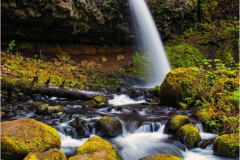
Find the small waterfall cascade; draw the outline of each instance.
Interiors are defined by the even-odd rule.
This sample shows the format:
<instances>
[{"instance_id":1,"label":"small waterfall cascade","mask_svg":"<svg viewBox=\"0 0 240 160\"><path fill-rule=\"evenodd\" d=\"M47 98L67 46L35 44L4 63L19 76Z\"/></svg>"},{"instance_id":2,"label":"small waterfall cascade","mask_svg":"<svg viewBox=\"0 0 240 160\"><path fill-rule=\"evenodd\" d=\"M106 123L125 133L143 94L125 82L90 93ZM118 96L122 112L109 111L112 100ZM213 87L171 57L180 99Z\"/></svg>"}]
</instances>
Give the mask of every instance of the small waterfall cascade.
<instances>
[{"instance_id":1,"label":"small waterfall cascade","mask_svg":"<svg viewBox=\"0 0 240 160\"><path fill-rule=\"evenodd\" d=\"M140 86L146 88L151 88L157 85L160 85L164 79L166 74L171 70L162 42L155 23L151 14L144 0L129 0L133 17L135 20L133 25L135 29L136 33L141 38L139 40L143 46L144 50L145 53L149 53L151 57L153 70L153 75L154 73L152 80L148 82L145 86Z\"/></svg>"},{"instance_id":2,"label":"small waterfall cascade","mask_svg":"<svg viewBox=\"0 0 240 160\"><path fill-rule=\"evenodd\" d=\"M152 123L148 123L139 127L136 131L135 129L135 133L142 133L153 132L157 132L162 125L160 122L150 122Z\"/></svg>"}]
</instances>

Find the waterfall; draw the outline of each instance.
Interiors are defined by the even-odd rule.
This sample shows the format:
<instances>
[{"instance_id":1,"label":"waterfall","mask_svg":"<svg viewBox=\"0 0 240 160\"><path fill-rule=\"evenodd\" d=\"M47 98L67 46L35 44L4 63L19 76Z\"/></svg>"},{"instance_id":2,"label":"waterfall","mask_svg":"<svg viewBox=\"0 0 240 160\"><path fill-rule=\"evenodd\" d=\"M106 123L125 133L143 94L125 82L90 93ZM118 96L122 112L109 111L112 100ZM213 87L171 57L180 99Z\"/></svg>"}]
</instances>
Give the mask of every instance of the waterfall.
<instances>
[{"instance_id":1,"label":"waterfall","mask_svg":"<svg viewBox=\"0 0 240 160\"><path fill-rule=\"evenodd\" d=\"M142 43L143 47L145 53L149 53L151 57L153 70L153 78L144 86L140 86L146 88L151 88L157 85L160 85L164 79L166 74L171 70L165 51L159 34L157 28L150 12L144 0L129 0L134 20L134 26L136 33L140 38L141 39L137 39Z\"/></svg>"},{"instance_id":2,"label":"waterfall","mask_svg":"<svg viewBox=\"0 0 240 160\"><path fill-rule=\"evenodd\" d=\"M163 125L159 122L150 122L152 123L148 123L139 127L136 131L135 129L135 133L144 133L151 132L155 132L159 130L160 126L161 126Z\"/></svg>"}]
</instances>

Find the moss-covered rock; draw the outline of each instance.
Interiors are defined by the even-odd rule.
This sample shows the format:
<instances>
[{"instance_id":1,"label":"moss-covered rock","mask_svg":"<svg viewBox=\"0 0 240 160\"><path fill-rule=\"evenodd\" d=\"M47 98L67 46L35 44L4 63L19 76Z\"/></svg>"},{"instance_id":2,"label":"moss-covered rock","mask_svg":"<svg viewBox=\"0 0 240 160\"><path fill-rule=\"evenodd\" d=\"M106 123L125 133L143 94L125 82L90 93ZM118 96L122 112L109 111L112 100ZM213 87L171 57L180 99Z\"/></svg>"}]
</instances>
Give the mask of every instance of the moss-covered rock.
<instances>
[{"instance_id":1,"label":"moss-covered rock","mask_svg":"<svg viewBox=\"0 0 240 160\"><path fill-rule=\"evenodd\" d=\"M31 152L23 159L26 160L58 160L56 159L61 160L67 160L66 156L63 152L58 149L54 148L55 149L51 149L45 152Z\"/></svg>"},{"instance_id":2,"label":"moss-covered rock","mask_svg":"<svg viewBox=\"0 0 240 160\"><path fill-rule=\"evenodd\" d=\"M240 144L239 133L234 133L236 134L225 134L217 137L214 142L213 147L213 151L214 155L226 157L231 157L236 158L234 157L239 157L239 148Z\"/></svg>"},{"instance_id":3,"label":"moss-covered rock","mask_svg":"<svg viewBox=\"0 0 240 160\"><path fill-rule=\"evenodd\" d=\"M100 118L95 125L96 131L96 135L106 137L115 137L121 134L122 134L122 125L120 121L117 118L113 117L105 116L101 118Z\"/></svg>"},{"instance_id":4,"label":"moss-covered rock","mask_svg":"<svg viewBox=\"0 0 240 160\"><path fill-rule=\"evenodd\" d=\"M197 127L192 124L187 124L183 126L176 132L176 136L178 139L180 141L189 149L196 147L198 143L201 139L199 132L197 128Z\"/></svg>"},{"instance_id":5,"label":"moss-covered rock","mask_svg":"<svg viewBox=\"0 0 240 160\"><path fill-rule=\"evenodd\" d=\"M100 107L104 107L108 106L109 102L108 103L108 98L104 96L98 96L94 97L94 99L97 103L99 108Z\"/></svg>"},{"instance_id":6,"label":"moss-covered rock","mask_svg":"<svg viewBox=\"0 0 240 160\"><path fill-rule=\"evenodd\" d=\"M166 76L162 84L161 84L159 92L155 95L161 100L161 104L166 105L178 105L178 103L183 101L182 97L191 97L194 99L193 95L194 87L198 87L199 85L195 83L199 82L195 80L197 79L196 75L202 71L195 67L191 67L189 68L178 68L169 72Z\"/></svg>"},{"instance_id":7,"label":"moss-covered rock","mask_svg":"<svg viewBox=\"0 0 240 160\"><path fill-rule=\"evenodd\" d=\"M167 154L155 154L157 155L152 155L144 157L138 160L182 160L184 159L176 156L174 156Z\"/></svg>"},{"instance_id":8,"label":"moss-covered rock","mask_svg":"<svg viewBox=\"0 0 240 160\"><path fill-rule=\"evenodd\" d=\"M94 108L98 106L96 101L92 100L91 100L84 102L83 105L84 108Z\"/></svg>"},{"instance_id":9,"label":"moss-covered rock","mask_svg":"<svg viewBox=\"0 0 240 160\"><path fill-rule=\"evenodd\" d=\"M191 123L190 122L190 118L188 116L184 115L177 115L173 117L168 120L166 124L164 129L164 133L175 133L178 129L182 127L183 125Z\"/></svg>"},{"instance_id":10,"label":"moss-covered rock","mask_svg":"<svg viewBox=\"0 0 240 160\"><path fill-rule=\"evenodd\" d=\"M53 148L57 148L59 149L61 145L60 137L55 129L47 125L33 119L25 118L21 119L12 121L6 121L1 123L1 148L2 158L7 160L8 159L22 159L30 152L36 152L34 151L43 152Z\"/></svg>"},{"instance_id":11,"label":"moss-covered rock","mask_svg":"<svg viewBox=\"0 0 240 160\"><path fill-rule=\"evenodd\" d=\"M56 113L63 112L64 111L62 106L61 105L51 106L48 104L43 104L39 106L38 106L36 110L37 114L43 114L43 115L47 114Z\"/></svg>"},{"instance_id":12,"label":"moss-covered rock","mask_svg":"<svg viewBox=\"0 0 240 160\"><path fill-rule=\"evenodd\" d=\"M87 160L91 160L95 159L102 160L122 160L122 159L119 154L115 151L114 147L108 142L97 136L93 136L87 140L83 145L78 148L76 154L78 155L69 158L69 160L83 160L81 159Z\"/></svg>"}]
</instances>

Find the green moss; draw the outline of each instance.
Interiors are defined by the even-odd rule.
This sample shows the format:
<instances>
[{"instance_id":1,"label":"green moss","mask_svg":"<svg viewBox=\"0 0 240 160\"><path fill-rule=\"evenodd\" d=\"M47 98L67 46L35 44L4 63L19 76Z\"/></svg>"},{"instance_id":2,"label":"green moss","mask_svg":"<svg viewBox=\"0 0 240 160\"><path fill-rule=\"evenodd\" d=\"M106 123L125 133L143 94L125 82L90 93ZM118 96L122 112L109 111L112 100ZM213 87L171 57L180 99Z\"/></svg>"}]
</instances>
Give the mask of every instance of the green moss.
<instances>
[{"instance_id":1,"label":"green moss","mask_svg":"<svg viewBox=\"0 0 240 160\"><path fill-rule=\"evenodd\" d=\"M186 145L187 148L190 149L196 147L201 138L198 130L197 127L192 124L188 124L183 126L176 132L178 133L176 133L179 140Z\"/></svg>"},{"instance_id":2,"label":"green moss","mask_svg":"<svg viewBox=\"0 0 240 160\"><path fill-rule=\"evenodd\" d=\"M184 115L176 115L178 116L174 116L170 121L172 125L172 128L180 128L179 124L180 125L184 125L182 124L190 123L190 120L188 116Z\"/></svg>"},{"instance_id":3,"label":"green moss","mask_svg":"<svg viewBox=\"0 0 240 160\"><path fill-rule=\"evenodd\" d=\"M238 108L239 106L240 98L239 100L240 94L239 87L238 89L234 91L232 95L228 96L228 97L235 108Z\"/></svg>"},{"instance_id":4,"label":"green moss","mask_svg":"<svg viewBox=\"0 0 240 160\"><path fill-rule=\"evenodd\" d=\"M57 160L55 159L62 160L67 160L66 155L64 155L64 153L59 150L55 148L53 149L51 149L48 151L40 153L41 152L34 152L34 153L32 152L27 155L24 159L25 160L38 160L42 159L47 160Z\"/></svg>"},{"instance_id":5,"label":"green moss","mask_svg":"<svg viewBox=\"0 0 240 160\"><path fill-rule=\"evenodd\" d=\"M218 59L219 59L224 62L229 63L227 62L232 62L232 60L234 57L234 52L232 48L234 46L226 45L222 45L214 54L215 58Z\"/></svg>"},{"instance_id":6,"label":"green moss","mask_svg":"<svg viewBox=\"0 0 240 160\"><path fill-rule=\"evenodd\" d=\"M103 96L98 96L94 97L94 99L97 103L101 103L105 101L105 97Z\"/></svg>"},{"instance_id":7,"label":"green moss","mask_svg":"<svg viewBox=\"0 0 240 160\"><path fill-rule=\"evenodd\" d=\"M97 103L93 100L89 100L89 101L84 102L83 107L88 108L90 108L97 107Z\"/></svg>"},{"instance_id":8,"label":"green moss","mask_svg":"<svg viewBox=\"0 0 240 160\"><path fill-rule=\"evenodd\" d=\"M188 67L196 67L201 65L203 59L206 59L206 56L197 48L193 45L185 43L183 43L173 46L165 46L166 51L168 56L169 62L170 60L171 68L173 69L181 67L187 68Z\"/></svg>"},{"instance_id":9,"label":"green moss","mask_svg":"<svg viewBox=\"0 0 240 160\"><path fill-rule=\"evenodd\" d=\"M39 101L35 101L31 104L37 105L41 105L45 103Z\"/></svg>"},{"instance_id":10,"label":"green moss","mask_svg":"<svg viewBox=\"0 0 240 160\"><path fill-rule=\"evenodd\" d=\"M207 121L211 119L212 118L210 114L209 116L208 108L202 107L200 107L196 113L196 115L199 119L200 120Z\"/></svg>"},{"instance_id":11,"label":"green moss","mask_svg":"<svg viewBox=\"0 0 240 160\"><path fill-rule=\"evenodd\" d=\"M26 118L25 118L13 121L6 121L1 123L1 129L2 127L1 134L2 134L1 141L2 156L4 159L8 157L14 157L16 153L16 155L21 155L23 156L30 152L35 151L46 151L44 150L56 147L54 148L60 148L61 143L60 141L60 137L55 129L38 121L32 119ZM14 139L8 136L10 133L14 138ZM42 142L39 144L35 142L37 142Z\"/></svg>"},{"instance_id":12,"label":"green moss","mask_svg":"<svg viewBox=\"0 0 240 160\"><path fill-rule=\"evenodd\" d=\"M184 159L176 156L175 156L167 154L155 154L157 155L152 155L144 157L138 160L182 160Z\"/></svg>"},{"instance_id":13,"label":"green moss","mask_svg":"<svg viewBox=\"0 0 240 160\"><path fill-rule=\"evenodd\" d=\"M179 102L178 104L181 108L185 109L189 107L188 106L187 104L183 102Z\"/></svg>"},{"instance_id":14,"label":"green moss","mask_svg":"<svg viewBox=\"0 0 240 160\"><path fill-rule=\"evenodd\" d=\"M115 150L113 146L108 142L104 140L97 136L93 136L87 140L83 145L78 148L76 154L78 154L78 155L74 156L69 158L69 160L73 160L78 159L78 156L88 157L87 160L99 159L100 160L120 160L122 159Z\"/></svg>"},{"instance_id":15,"label":"green moss","mask_svg":"<svg viewBox=\"0 0 240 160\"><path fill-rule=\"evenodd\" d=\"M238 157L239 155L239 145L240 147L239 138L239 134L237 133L235 134L226 134L219 136L215 139L213 147L214 153L216 155L230 157Z\"/></svg>"}]
</instances>

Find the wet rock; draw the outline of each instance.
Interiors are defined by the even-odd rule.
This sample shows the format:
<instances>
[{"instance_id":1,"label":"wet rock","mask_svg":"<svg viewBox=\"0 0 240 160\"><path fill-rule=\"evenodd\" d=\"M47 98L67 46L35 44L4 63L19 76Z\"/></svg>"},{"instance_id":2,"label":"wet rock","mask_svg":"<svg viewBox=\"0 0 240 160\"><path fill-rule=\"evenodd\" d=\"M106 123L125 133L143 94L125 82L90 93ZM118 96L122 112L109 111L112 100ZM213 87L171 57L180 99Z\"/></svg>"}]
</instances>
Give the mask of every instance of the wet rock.
<instances>
[{"instance_id":1,"label":"wet rock","mask_svg":"<svg viewBox=\"0 0 240 160\"><path fill-rule=\"evenodd\" d=\"M10 104L6 105L2 107L1 106L1 111L5 112L7 114L13 113L17 111L18 110L18 106L16 105L15 105Z\"/></svg>"},{"instance_id":2,"label":"wet rock","mask_svg":"<svg viewBox=\"0 0 240 160\"><path fill-rule=\"evenodd\" d=\"M212 142L214 141L207 140L203 140L201 141L200 141L198 146L203 149L205 149L214 143Z\"/></svg>"},{"instance_id":3,"label":"wet rock","mask_svg":"<svg viewBox=\"0 0 240 160\"><path fill-rule=\"evenodd\" d=\"M69 160L73 160L86 159L86 160L95 159L118 160L122 160L121 156L118 154L114 148L111 143L108 142L97 136L93 136L90 138L85 142L78 148L76 153L77 155L70 157Z\"/></svg>"},{"instance_id":4,"label":"wet rock","mask_svg":"<svg viewBox=\"0 0 240 160\"><path fill-rule=\"evenodd\" d=\"M122 125L120 121L117 118L113 117L105 116L101 118L100 118L97 122L95 126L96 130L96 135L106 137L116 137L121 134L122 134L123 130L122 129Z\"/></svg>"},{"instance_id":5,"label":"wet rock","mask_svg":"<svg viewBox=\"0 0 240 160\"><path fill-rule=\"evenodd\" d=\"M185 145L188 149L193 149L191 148L197 147L198 144L201 139L199 132L197 128L197 127L192 124L187 124L181 127L181 128L177 130L176 135L177 139Z\"/></svg>"},{"instance_id":6,"label":"wet rock","mask_svg":"<svg viewBox=\"0 0 240 160\"><path fill-rule=\"evenodd\" d=\"M90 100L83 103L83 108L94 108L98 106L96 101L92 100Z\"/></svg>"},{"instance_id":7,"label":"wet rock","mask_svg":"<svg viewBox=\"0 0 240 160\"><path fill-rule=\"evenodd\" d=\"M231 157L234 158L239 157L239 141L240 141L239 137L239 133L235 133L233 134L225 134L217 137L214 142L213 147L213 154L219 156L227 157Z\"/></svg>"},{"instance_id":8,"label":"wet rock","mask_svg":"<svg viewBox=\"0 0 240 160\"><path fill-rule=\"evenodd\" d=\"M120 92L126 92L128 90L126 88L120 87L122 88L117 88L117 91Z\"/></svg>"},{"instance_id":9,"label":"wet rock","mask_svg":"<svg viewBox=\"0 0 240 160\"><path fill-rule=\"evenodd\" d=\"M81 119L80 117L76 117L74 120L69 123L71 126L76 128L77 127L85 123L85 120Z\"/></svg>"},{"instance_id":10,"label":"wet rock","mask_svg":"<svg viewBox=\"0 0 240 160\"><path fill-rule=\"evenodd\" d=\"M117 106L116 109L118 111L125 112L123 113L129 112L127 113L132 112L132 107L130 106Z\"/></svg>"},{"instance_id":11,"label":"wet rock","mask_svg":"<svg viewBox=\"0 0 240 160\"><path fill-rule=\"evenodd\" d=\"M148 95L144 95L145 102L146 101L148 102L160 104L160 102L159 98L156 97L150 94L146 94Z\"/></svg>"},{"instance_id":12,"label":"wet rock","mask_svg":"<svg viewBox=\"0 0 240 160\"><path fill-rule=\"evenodd\" d=\"M78 127L71 130L70 134L72 138L76 139L85 138L89 138L91 134L88 129L88 128L84 123L83 125L79 125Z\"/></svg>"},{"instance_id":13,"label":"wet rock","mask_svg":"<svg viewBox=\"0 0 240 160\"><path fill-rule=\"evenodd\" d=\"M140 90L133 90L129 92L129 97L133 99L135 99L144 95Z\"/></svg>"},{"instance_id":14,"label":"wet rock","mask_svg":"<svg viewBox=\"0 0 240 160\"><path fill-rule=\"evenodd\" d=\"M60 149L61 143L60 137L55 129L47 125L33 119L26 118L22 118L22 119L10 121L6 121L1 123L1 154L3 159L22 159L30 152L36 152L34 151L42 152L48 150L52 148L56 148Z\"/></svg>"},{"instance_id":15,"label":"wet rock","mask_svg":"<svg viewBox=\"0 0 240 160\"><path fill-rule=\"evenodd\" d=\"M183 125L191 123L190 122L190 118L188 116L182 115L177 115L173 117L168 120L166 124L163 132L167 134L168 134L171 133L169 134L175 133L178 129L182 127Z\"/></svg>"},{"instance_id":16,"label":"wet rock","mask_svg":"<svg viewBox=\"0 0 240 160\"><path fill-rule=\"evenodd\" d=\"M44 1L37 1L33 3L29 0L17 3L4 0L2 3L3 16L2 23L3 28L6 32L1 36L5 38L15 37L43 41L49 41L56 42L58 41L67 43L76 42L79 44L119 44L133 42L135 37L131 28L131 20L129 2L125 1L114 1L108 0L101 2L95 0L73 1L67 0L60 3L53 1L46 0ZM176 33L180 33L190 26L194 21L197 8L197 3L190 3L187 1L180 1L175 0L163 2L159 0L154 1L148 1L148 5L152 13L163 38L173 37ZM23 26L27 24L34 24L31 30L14 26L14 24L20 24L17 26ZM97 53L94 49L88 48L93 52ZM78 45L75 50L81 49ZM41 10L36 10L36 8L41 8ZM115 37L117 32L119 36ZM52 28L51 32L48 28Z\"/></svg>"},{"instance_id":17,"label":"wet rock","mask_svg":"<svg viewBox=\"0 0 240 160\"><path fill-rule=\"evenodd\" d=\"M159 160L157 159L162 160L183 160L183 158L182 158L168 154L154 154L156 155L151 155L138 159L141 160Z\"/></svg>"},{"instance_id":18,"label":"wet rock","mask_svg":"<svg viewBox=\"0 0 240 160\"><path fill-rule=\"evenodd\" d=\"M72 127L73 127L75 128L71 130L71 134L70 132L72 138L77 138L75 139L82 138L88 138L90 137L90 133L87 125L85 120L81 119L80 117L76 117L74 120L69 123Z\"/></svg>"},{"instance_id":19,"label":"wet rock","mask_svg":"<svg viewBox=\"0 0 240 160\"><path fill-rule=\"evenodd\" d=\"M62 112L57 112L59 113L52 113L51 116L52 119L59 119L65 116L66 114Z\"/></svg>"},{"instance_id":20,"label":"wet rock","mask_svg":"<svg viewBox=\"0 0 240 160\"><path fill-rule=\"evenodd\" d=\"M29 160L38 159L36 160L45 159L52 159L54 156L54 159L65 160L67 160L67 158L65 154L61 151L58 149L54 148L44 152L31 152L22 160Z\"/></svg>"},{"instance_id":21,"label":"wet rock","mask_svg":"<svg viewBox=\"0 0 240 160\"><path fill-rule=\"evenodd\" d=\"M36 113L41 115L45 115L53 113L57 113L62 112L64 111L62 107L63 106L58 105L54 106L50 106L49 104L45 104L38 106L36 110Z\"/></svg>"},{"instance_id":22,"label":"wet rock","mask_svg":"<svg viewBox=\"0 0 240 160\"><path fill-rule=\"evenodd\" d=\"M108 98L104 96L96 96L92 99L94 100L90 100L83 103L83 107L86 108L92 108L101 107L99 108L103 107L107 107L109 105Z\"/></svg>"},{"instance_id":23,"label":"wet rock","mask_svg":"<svg viewBox=\"0 0 240 160\"><path fill-rule=\"evenodd\" d=\"M160 99L162 104L165 105L178 105L178 103L183 101L182 99L182 95L191 95L192 89L191 85L192 87L193 82L196 82L196 75L194 71L198 71L199 69L195 67L191 67L193 68L180 68L173 70L166 75L163 82L160 87L160 90L156 93L155 93L158 98Z\"/></svg>"},{"instance_id":24,"label":"wet rock","mask_svg":"<svg viewBox=\"0 0 240 160\"><path fill-rule=\"evenodd\" d=\"M97 103L98 107L105 107L109 105L108 98L104 96L97 96L95 97L94 98L94 99Z\"/></svg>"}]
</instances>

